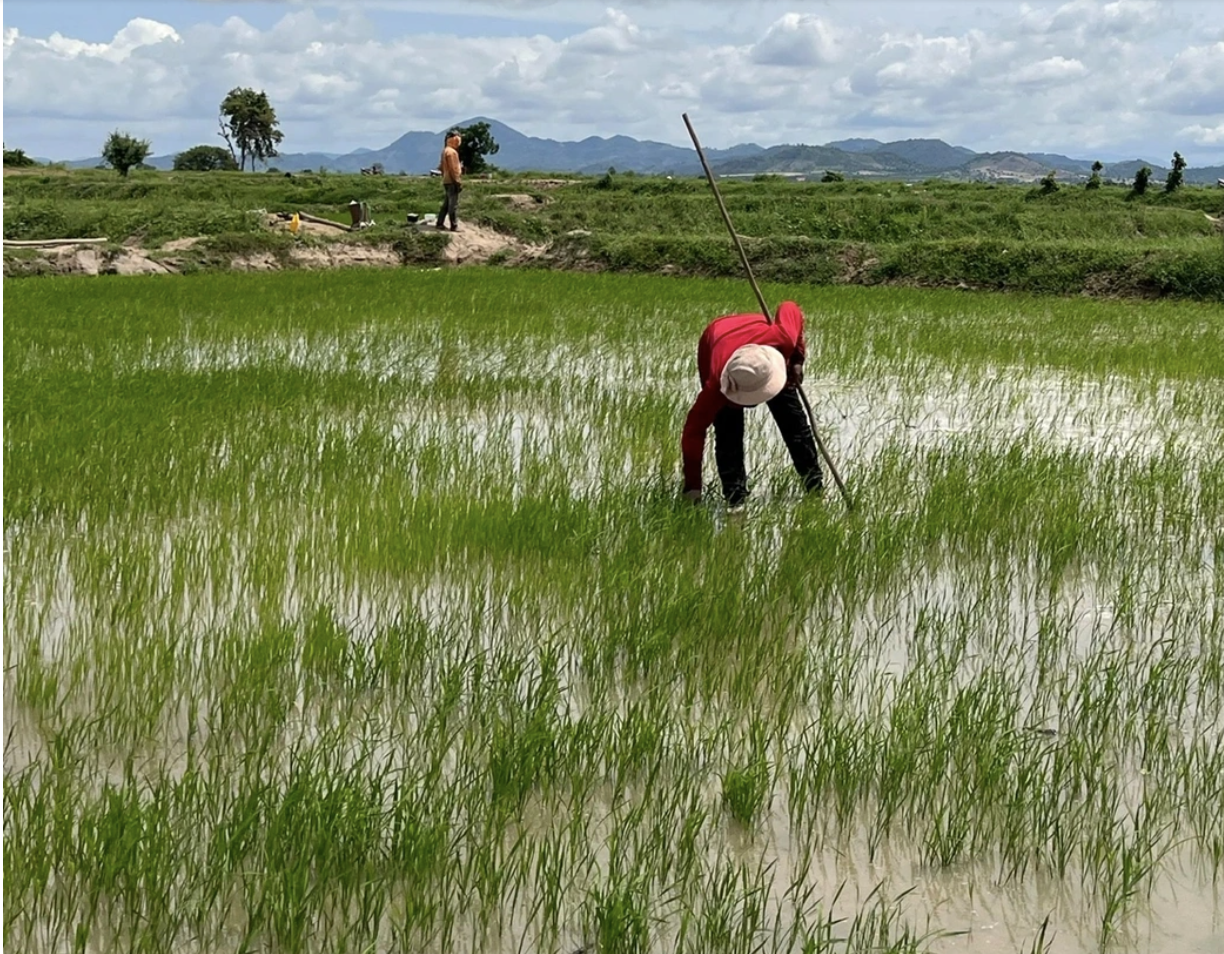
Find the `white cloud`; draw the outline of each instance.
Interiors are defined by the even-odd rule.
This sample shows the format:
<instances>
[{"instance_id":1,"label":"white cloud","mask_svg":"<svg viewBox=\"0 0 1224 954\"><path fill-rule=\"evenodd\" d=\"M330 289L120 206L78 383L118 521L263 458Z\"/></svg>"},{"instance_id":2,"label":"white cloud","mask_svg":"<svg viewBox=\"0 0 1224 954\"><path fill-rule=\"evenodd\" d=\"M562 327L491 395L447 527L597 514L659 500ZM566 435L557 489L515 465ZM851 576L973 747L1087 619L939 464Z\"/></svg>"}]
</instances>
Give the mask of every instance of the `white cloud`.
<instances>
[{"instance_id":1,"label":"white cloud","mask_svg":"<svg viewBox=\"0 0 1224 954\"><path fill-rule=\"evenodd\" d=\"M971 67L972 57L969 43L965 38L944 37L926 38L918 37L912 40L902 40L886 42L882 51L904 51L900 57L875 73L880 86L894 89L941 85L965 76Z\"/></svg>"},{"instance_id":2,"label":"white cloud","mask_svg":"<svg viewBox=\"0 0 1224 954\"><path fill-rule=\"evenodd\" d=\"M1179 53L1152 87L1151 103L1155 107L1178 115L1201 116L1224 116L1224 41L1204 46L1192 46Z\"/></svg>"},{"instance_id":3,"label":"white cloud","mask_svg":"<svg viewBox=\"0 0 1224 954\"><path fill-rule=\"evenodd\" d=\"M1033 63L1027 64L1019 68L1012 76L1017 83L1034 84L1054 84L1078 80L1087 74L1087 69L1079 59L1068 59L1061 56L1055 56Z\"/></svg>"},{"instance_id":4,"label":"white cloud","mask_svg":"<svg viewBox=\"0 0 1224 954\"><path fill-rule=\"evenodd\" d=\"M1209 127L1198 124L1182 128L1178 132L1178 136L1188 138L1197 145L1209 145L1224 144L1224 122L1213 127Z\"/></svg>"},{"instance_id":5,"label":"white cloud","mask_svg":"<svg viewBox=\"0 0 1224 954\"><path fill-rule=\"evenodd\" d=\"M781 1L618 0L615 9L575 0L548 3L451 0L471 35L436 31L429 35L413 31L414 18L380 20L374 4L282 4L283 16L262 27L236 15L218 24L134 19L104 43L84 38L67 23L45 37L4 28L4 118L29 153L64 156L88 153L116 123L152 139L159 154L214 139L217 105L234 85L265 89L278 112L289 151L345 151L358 145L379 147L412 129L434 129L476 115L490 115L533 135L572 139L619 133L686 144L680 112L691 112L707 145L825 140L867 135L883 138L934 137L984 150L1009 148L1129 156L1142 149L1155 160L1192 141L1204 150L1195 165L1224 160L1217 124L1224 111L1224 47L1180 5L1137 0L967 4L829 0L817 15ZM36 141L46 136L81 137L82 146L57 153ZM422 0L389 0L381 6L437 11ZM475 13L501 16L498 35L482 29Z\"/></svg>"},{"instance_id":6,"label":"white cloud","mask_svg":"<svg viewBox=\"0 0 1224 954\"><path fill-rule=\"evenodd\" d=\"M835 63L840 59L841 47L838 31L830 24L816 16L788 13L770 26L762 40L753 47L750 58L754 63L791 67L806 67L821 66Z\"/></svg>"},{"instance_id":7,"label":"white cloud","mask_svg":"<svg viewBox=\"0 0 1224 954\"><path fill-rule=\"evenodd\" d=\"M566 42L568 49L573 53L598 56L620 56L631 53L642 44L645 36L640 28L634 24L626 14L614 9L609 9L604 24L581 33Z\"/></svg>"},{"instance_id":8,"label":"white cloud","mask_svg":"<svg viewBox=\"0 0 1224 954\"><path fill-rule=\"evenodd\" d=\"M1107 38L1140 39L1147 35L1160 24L1161 5L1153 0L1116 0L1116 2L1102 3L1097 0L1073 0L1056 8L1022 6L1022 13L1017 25L1019 32L1040 35L1071 37L1077 45Z\"/></svg>"},{"instance_id":9,"label":"white cloud","mask_svg":"<svg viewBox=\"0 0 1224 954\"><path fill-rule=\"evenodd\" d=\"M88 56L116 62L126 59L136 50L166 41L181 43L181 38L172 26L144 18L135 18L119 31L109 43L89 43L66 37L56 31L46 40L34 39L35 43L43 46L55 53L71 59L80 56Z\"/></svg>"}]
</instances>

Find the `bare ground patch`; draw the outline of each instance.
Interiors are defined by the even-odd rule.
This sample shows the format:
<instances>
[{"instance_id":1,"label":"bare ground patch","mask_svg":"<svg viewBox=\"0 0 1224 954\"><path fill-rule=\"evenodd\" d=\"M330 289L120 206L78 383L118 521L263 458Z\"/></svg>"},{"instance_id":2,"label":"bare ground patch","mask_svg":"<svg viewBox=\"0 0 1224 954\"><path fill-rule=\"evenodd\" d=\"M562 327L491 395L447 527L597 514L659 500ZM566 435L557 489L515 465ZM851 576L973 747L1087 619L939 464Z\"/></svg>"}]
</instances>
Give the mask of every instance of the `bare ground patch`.
<instances>
[{"instance_id":1,"label":"bare ground patch","mask_svg":"<svg viewBox=\"0 0 1224 954\"><path fill-rule=\"evenodd\" d=\"M878 264L878 259L870 254L868 249L856 246L849 246L838 254L837 258L841 274L840 281L844 283L861 283L870 272L872 268Z\"/></svg>"},{"instance_id":2,"label":"bare ground patch","mask_svg":"<svg viewBox=\"0 0 1224 954\"><path fill-rule=\"evenodd\" d=\"M509 207L517 211L533 211L539 209L548 204L551 200L545 196L534 196L527 194L516 194L502 193L492 195L490 198L504 200Z\"/></svg>"},{"instance_id":3,"label":"bare ground patch","mask_svg":"<svg viewBox=\"0 0 1224 954\"><path fill-rule=\"evenodd\" d=\"M398 267L405 262L392 233L382 242L367 234L358 239L345 227L303 222L298 234L315 239L280 250L255 250L229 255L205 252L208 236L174 239L155 250L135 245L116 247L67 245L25 249L4 256L5 275L62 274L97 275L172 274L195 268L228 268L239 271L270 271L288 268L317 269L356 267ZM486 227L464 222L459 231L435 230L432 225L419 225L418 230L443 235L447 241L437 262L442 265L457 266L489 263L514 264L542 257L546 252L545 246L532 245ZM279 217L275 226L269 223L271 232L284 232Z\"/></svg>"},{"instance_id":4,"label":"bare ground patch","mask_svg":"<svg viewBox=\"0 0 1224 954\"><path fill-rule=\"evenodd\" d=\"M482 264L494 259L509 261L538 257L544 253L544 247L531 245L491 229L463 222L457 232L437 230L450 237L442 258L451 265ZM433 226L424 225L417 227L423 230L434 230Z\"/></svg>"},{"instance_id":5,"label":"bare ground patch","mask_svg":"<svg viewBox=\"0 0 1224 954\"><path fill-rule=\"evenodd\" d=\"M110 249L91 246L65 245L37 249L34 253L17 256L6 254L4 260L4 275L59 274L99 275L104 274L134 275L145 274L173 274L179 271L178 264L172 260L155 260L143 249L132 248Z\"/></svg>"}]
</instances>

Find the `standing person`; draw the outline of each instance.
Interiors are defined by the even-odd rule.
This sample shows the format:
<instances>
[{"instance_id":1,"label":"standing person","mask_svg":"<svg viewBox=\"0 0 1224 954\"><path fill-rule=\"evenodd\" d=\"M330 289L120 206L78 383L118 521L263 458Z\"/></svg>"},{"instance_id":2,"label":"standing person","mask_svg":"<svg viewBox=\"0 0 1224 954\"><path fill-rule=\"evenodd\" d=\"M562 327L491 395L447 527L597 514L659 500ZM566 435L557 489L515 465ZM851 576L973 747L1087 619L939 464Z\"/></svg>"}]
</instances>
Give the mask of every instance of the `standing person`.
<instances>
[{"instance_id":1,"label":"standing person","mask_svg":"<svg viewBox=\"0 0 1224 954\"><path fill-rule=\"evenodd\" d=\"M448 134L439 165L442 175L445 193L443 203L434 227L444 229L444 221L449 216L451 231L458 231L457 222L457 211L460 192L462 188L462 167L457 150L463 140L455 129Z\"/></svg>"},{"instance_id":2,"label":"standing person","mask_svg":"<svg viewBox=\"0 0 1224 954\"><path fill-rule=\"evenodd\" d=\"M715 432L715 457L725 499L732 507L742 504L749 495L744 454L744 408L767 403L807 492L819 493L823 487L823 477L812 431L798 393L806 354L803 313L793 301L780 304L773 324L762 314L739 314L720 317L709 324L700 338L697 359L701 390L686 419L681 440L684 472L684 496L697 503L702 497L702 463L706 434L712 424Z\"/></svg>"}]
</instances>

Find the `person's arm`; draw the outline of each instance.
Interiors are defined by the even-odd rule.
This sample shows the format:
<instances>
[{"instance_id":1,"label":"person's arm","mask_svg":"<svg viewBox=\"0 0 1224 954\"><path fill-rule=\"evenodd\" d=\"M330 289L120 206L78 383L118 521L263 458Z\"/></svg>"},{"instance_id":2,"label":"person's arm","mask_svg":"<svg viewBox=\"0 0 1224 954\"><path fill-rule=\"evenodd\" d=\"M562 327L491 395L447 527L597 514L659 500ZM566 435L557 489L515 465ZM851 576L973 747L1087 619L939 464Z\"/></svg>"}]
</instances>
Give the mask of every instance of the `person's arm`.
<instances>
[{"instance_id":1,"label":"person's arm","mask_svg":"<svg viewBox=\"0 0 1224 954\"><path fill-rule=\"evenodd\" d=\"M697 362L698 380L704 385L711 375L712 353L712 336L711 331L708 326L699 339Z\"/></svg>"},{"instance_id":2,"label":"person's arm","mask_svg":"<svg viewBox=\"0 0 1224 954\"><path fill-rule=\"evenodd\" d=\"M805 323L802 311L797 304L791 301L780 303L777 313L777 323L792 343L792 347L787 358L788 380L797 385L802 383L806 358Z\"/></svg>"},{"instance_id":3,"label":"person's arm","mask_svg":"<svg viewBox=\"0 0 1224 954\"><path fill-rule=\"evenodd\" d=\"M705 385L687 415L683 430L681 443L684 477L684 494L699 496L702 490L702 465L707 432L719 411L725 405L725 399L717 388Z\"/></svg>"}]
</instances>

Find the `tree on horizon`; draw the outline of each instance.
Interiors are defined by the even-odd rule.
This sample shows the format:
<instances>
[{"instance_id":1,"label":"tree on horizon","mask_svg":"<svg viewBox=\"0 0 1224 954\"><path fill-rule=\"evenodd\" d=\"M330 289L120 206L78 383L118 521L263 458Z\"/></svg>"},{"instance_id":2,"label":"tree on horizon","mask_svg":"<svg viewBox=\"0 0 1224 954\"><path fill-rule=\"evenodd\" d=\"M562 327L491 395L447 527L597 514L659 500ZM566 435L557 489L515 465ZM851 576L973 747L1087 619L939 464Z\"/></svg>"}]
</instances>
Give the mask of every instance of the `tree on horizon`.
<instances>
[{"instance_id":1,"label":"tree on horizon","mask_svg":"<svg viewBox=\"0 0 1224 954\"><path fill-rule=\"evenodd\" d=\"M247 157L251 158L251 170L254 171L256 161L265 161L278 155L277 147L283 139L275 112L264 91L256 91L250 88L234 88L227 95L220 105L220 134L225 141L231 155L240 170L245 170ZM239 155L234 155L234 143L238 145Z\"/></svg>"}]
</instances>

